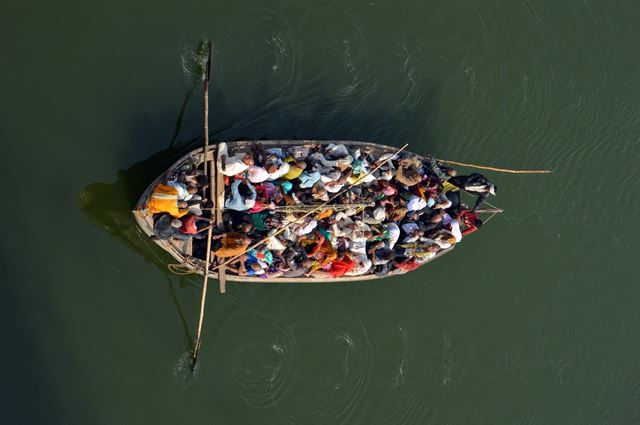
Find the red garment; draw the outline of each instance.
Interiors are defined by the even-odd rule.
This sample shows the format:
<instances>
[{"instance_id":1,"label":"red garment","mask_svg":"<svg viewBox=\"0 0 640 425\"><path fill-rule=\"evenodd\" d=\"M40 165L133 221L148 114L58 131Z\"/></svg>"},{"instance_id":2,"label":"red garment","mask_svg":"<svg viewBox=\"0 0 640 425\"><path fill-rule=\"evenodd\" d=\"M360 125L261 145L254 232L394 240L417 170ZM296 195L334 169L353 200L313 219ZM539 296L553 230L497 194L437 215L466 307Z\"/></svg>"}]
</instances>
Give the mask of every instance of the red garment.
<instances>
[{"instance_id":1,"label":"red garment","mask_svg":"<svg viewBox=\"0 0 640 425\"><path fill-rule=\"evenodd\" d=\"M198 216L192 215L186 216L188 217L182 219L182 223L183 223L182 227L180 229L181 232L185 234L196 234L197 232L197 228L195 224L197 217Z\"/></svg>"},{"instance_id":2,"label":"red garment","mask_svg":"<svg viewBox=\"0 0 640 425\"><path fill-rule=\"evenodd\" d=\"M342 260L334 260L331 264L331 271L330 271L332 278L340 277L344 275L348 272L354 269L357 265L355 261L348 256L345 255Z\"/></svg>"},{"instance_id":3,"label":"red garment","mask_svg":"<svg viewBox=\"0 0 640 425\"><path fill-rule=\"evenodd\" d=\"M266 209L267 207L267 205L266 205L261 202L257 200L256 199L254 206L250 209L247 211L250 213L257 213L262 211Z\"/></svg>"},{"instance_id":4,"label":"red garment","mask_svg":"<svg viewBox=\"0 0 640 425\"><path fill-rule=\"evenodd\" d=\"M463 236L467 235L479 229L475 224L475 222L479 217L475 212L467 210L462 210L459 214L457 218L462 220L466 228L462 233Z\"/></svg>"},{"instance_id":5,"label":"red garment","mask_svg":"<svg viewBox=\"0 0 640 425\"><path fill-rule=\"evenodd\" d=\"M400 269L406 272L409 272L414 270L420 267L420 264L416 263L414 260L408 260L402 263L398 263L394 264L396 268Z\"/></svg>"}]
</instances>

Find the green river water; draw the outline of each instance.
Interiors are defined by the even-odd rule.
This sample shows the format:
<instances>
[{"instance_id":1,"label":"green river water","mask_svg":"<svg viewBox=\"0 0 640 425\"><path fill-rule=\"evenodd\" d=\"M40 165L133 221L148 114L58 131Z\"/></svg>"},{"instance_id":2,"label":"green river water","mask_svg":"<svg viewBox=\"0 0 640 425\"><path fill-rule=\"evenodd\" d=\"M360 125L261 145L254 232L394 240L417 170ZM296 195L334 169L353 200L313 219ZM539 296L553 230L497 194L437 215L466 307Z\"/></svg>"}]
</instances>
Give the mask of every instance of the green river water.
<instances>
[{"instance_id":1,"label":"green river water","mask_svg":"<svg viewBox=\"0 0 640 425\"><path fill-rule=\"evenodd\" d=\"M640 4L636 1L563 0L355 1L61 2L8 0L2 11L2 91L0 135L5 187L14 191L4 195L2 255L3 380L0 401L3 424L380 424L640 424L640 280L637 276L640 241L640 172ZM211 108L212 140L316 138L373 141L453 160L515 168L551 168L554 174L534 176L486 173L501 189L492 202L505 209L452 253L411 274L368 283L291 285L227 285L227 295L209 292L199 369L194 377L188 370L188 353L197 322L201 279L171 275L164 267L169 257L138 234L129 211L147 184L180 155L201 142L201 90L192 83L188 59L196 40L211 38L215 48Z\"/></svg>"}]
</instances>

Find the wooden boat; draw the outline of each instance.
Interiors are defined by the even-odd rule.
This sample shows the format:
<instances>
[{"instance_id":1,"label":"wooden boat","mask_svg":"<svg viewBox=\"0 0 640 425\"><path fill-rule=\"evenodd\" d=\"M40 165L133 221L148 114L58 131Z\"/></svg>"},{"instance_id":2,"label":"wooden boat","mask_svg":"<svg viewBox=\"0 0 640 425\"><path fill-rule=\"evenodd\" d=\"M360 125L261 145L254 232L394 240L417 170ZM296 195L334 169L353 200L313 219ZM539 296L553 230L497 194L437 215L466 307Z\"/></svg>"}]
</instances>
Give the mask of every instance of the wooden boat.
<instances>
[{"instance_id":1,"label":"wooden boat","mask_svg":"<svg viewBox=\"0 0 640 425\"><path fill-rule=\"evenodd\" d=\"M133 212L134 217L142 231L150 238L153 234L153 215L146 212L146 206L154 189L161 181L164 176L188 163L194 163L199 167L205 162L213 161L214 165L221 160L218 156L217 147L212 145L205 156L203 152L204 148L197 148L178 159L169 169L167 173L157 177L148 187L142 195ZM309 277L286 278L280 277L266 279L258 277L233 275L227 272L223 266L217 270L209 272L209 276L221 280L241 282L266 282L270 283L279 282L299 283L308 282L342 282L365 281L405 273L400 270L396 270L384 276L379 276L373 273L356 276L345 276L332 279ZM194 257L192 253L192 240L183 241L173 240L155 240L156 244L176 260L177 264L170 265L170 269L178 267L181 273L195 273L203 276L205 268L205 261ZM397 147L359 141L333 141L311 140L296 141L292 140L270 140L258 142L265 147L281 147L323 145L334 143L341 143L350 148L359 148L363 151L370 152L375 158L385 154L393 154L398 151ZM218 167L214 166L215 174L209 176L211 188L215 188L214 203L216 225L221 225L225 195L224 176L217 171ZM227 142L229 155L250 151L252 145L256 142L248 141ZM433 261L454 248L440 251L426 262ZM426 160L419 155L411 154L420 160ZM210 269L216 266L215 259Z\"/></svg>"}]
</instances>

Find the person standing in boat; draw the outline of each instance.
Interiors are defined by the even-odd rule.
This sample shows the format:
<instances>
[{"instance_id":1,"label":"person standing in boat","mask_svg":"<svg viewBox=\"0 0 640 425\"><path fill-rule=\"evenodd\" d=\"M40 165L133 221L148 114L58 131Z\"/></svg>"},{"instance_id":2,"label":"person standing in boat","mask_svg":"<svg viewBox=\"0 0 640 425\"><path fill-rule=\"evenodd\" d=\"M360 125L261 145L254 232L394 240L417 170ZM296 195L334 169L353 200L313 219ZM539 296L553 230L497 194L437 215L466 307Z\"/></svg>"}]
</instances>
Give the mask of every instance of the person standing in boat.
<instances>
[{"instance_id":1,"label":"person standing in boat","mask_svg":"<svg viewBox=\"0 0 640 425\"><path fill-rule=\"evenodd\" d=\"M472 210L476 211L489 195L496 195L497 190L497 186L491 184L485 176L477 173L474 173L469 175L452 177L447 182L459 189L465 190L467 192L477 196L476 202Z\"/></svg>"}]
</instances>

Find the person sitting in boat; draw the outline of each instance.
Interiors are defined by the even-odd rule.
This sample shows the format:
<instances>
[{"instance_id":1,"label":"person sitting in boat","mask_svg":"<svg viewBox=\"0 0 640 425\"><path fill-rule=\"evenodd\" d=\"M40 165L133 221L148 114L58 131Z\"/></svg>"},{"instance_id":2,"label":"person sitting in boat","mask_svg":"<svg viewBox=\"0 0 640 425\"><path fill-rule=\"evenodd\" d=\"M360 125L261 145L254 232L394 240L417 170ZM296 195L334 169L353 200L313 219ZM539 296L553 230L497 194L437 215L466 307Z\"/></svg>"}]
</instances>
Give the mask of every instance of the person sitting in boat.
<instances>
[{"instance_id":1,"label":"person sitting in boat","mask_svg":"<svg viewBox=\"0 0 640 425\"><path fill-rule=\"evenodd\" d=\"M430 155L425 156L426 161L425 163L427 171L432 175L438 178L442 182L448 181L452 177L457 176L457 171L450 167L445 166L445 165L438 161Z\"/></svg>"},{"instance_id":2,"label":"person sitting in boat","mask_svg":"<svg viewBox=\"0 0 640 425\"><path fill-rule=\"evenodd\" d=\"M472 210L476 210L490 195L496 195L497 191L497 187L489 182L485 176L477 173L473 173L465 176L458 176L450 178L447 182L458 188L477 196L477 200Z\"/></svg>"},{"instance_id":3,"label":"person sitting in boat","mask_svg":"<svg viewBox=\"0 0 640 425\"><path fill-rule=\"evenodd\" d=\"M167 213L176 218L179 218L185 215L189 212L187 202L179 199L179 194L175 187L163 184L158 184L151 195L147 204L147 212L151 214Z\"/></svg>"},{"instance_id":4,"label":"person sitting in boat","mask_svg":"<svg viewBox=\"0 0 640 425\"><path fill-rule=\"evenodd\" d=\"M287 173L282 176L282 179L287 180L293 180L298 178L307 167L307 163L302 160L298 160L291 164Z\"/></svg>"},{"instance_id":5,"label":"person sitting in boat","mask_svg":"<svg viewBox=\"0 0 640 425\"><path fill-rule=\"evenodd\" d=\"M250 166L254 165L254 159L251 153L240 153L233 156L229 156L227 144L223 142L218 145L218 148L220 161L217 162L218 171L227 176L234 176L247 170Z\"/></svg>"},{"instance_id":6,"label":"person sitting in boat","mask_svg":"<svg viewBox=\"0 0 640 425\"><path fill-rule=\"evenodd\" d=\"M422 164L418 159L414 158L402 158L398 163L398 167L396 172L395 179L402 184L409 187L413 186L421 182L423 178L423 176L421 172L422 168Z\"/></svg>"},{"instance_id":7,"label":"person sitting in boat","mask_svg":"<svg viewBox=\"0 0 640 425\"><path fill-rule=\"evenodd\" d=\"M432 239L435 243L439 245L441 249L448 249L452 247L456 244L456 237L449 231L445 229L441 229L427 236L428 238Z\"/></svg>"},{"instance_id":8,"label":"person sitting in boat","mask_svg":"<svg viewBox=\"0 0 640 425\"><path fill-rule=\"evenodd\" d=\"M181 231L183 224L181 220L173 217L169 214L163 213L158 216L154 221L153 230L154 234L150 237L154 240L168 240L170 239L187 240L193 235L186 234Z\"/></svg>"},{"instance_id":9,"label":"person sitting in boat","mask_svg":"<svg viewBox=\"0 0 640 425\"><path fill-rule=\"evenodd\" d=\"M222 214L222 220L224 224L224 229L227 231L243 233L251 236L254 229L253 226L253 221L250 214L246 212L242 211L229 210L225 210Z\"/></svg>"},{"instance_id":10,"label":"person sitting in boat","mask_svg":"<svg viewBox=\"0 0 640 425\"><path fill-rule=\"evenodd\" d=\"M464 236L474 232L482 226L483 222L474 211L468 210L461 210L456 218L458 222L461 222L466 228L462 231L462 235Z\"/></svg>"},{"instance_id":11,"label":"person sitting in boat","mask_svg":"<svg viewBox=\"0 0 640 425\"><path fill-rule=\"evenodd\" d=\"M196 239L202 239L206 237L205 231L207 231L212 225L213 218L206 218L200 217L194 214L190 214L180 219L175 219L181 222L180 232L188 236L192 237ZM198 222L200 222L200 226L199 227ZM206 224L203 226L202 224Z\"/></svg>"},{"instance_id":12,"label":"person sitting in boat","mask_svg":"<svg viewBox=\"0 0 640 425\"><path fill-rule=\"evenodd\" d=\"M243 254L251 242L251 238L247 235L236 232L226 232L212 237L212 246L213 254L217 257L232 257Z\"/></svg>"},{"instance_id":13,"label":"person sitting in boat","mask_svg":"<svg viewBox=\"0 0 640 425\"><path fill-rule=\"evenodd\" d=\"M246 170L247 178L250 182L254 184L261 183L266 181L270 178L270 174L264 167L256 165L252 165Z\"/></svg>"},{"instance_id":14,"label":"person sitting in boat","mask_svg":"<svg viewBox=\"0 0 640 425\"><path fill-rule=\"evenodd\" d=\"M254 187L251 183L244 181L240 179L236 179L231 186L231 195L225 202L225 208L240 211L245 211L253 208L256 202L256 191Z\"/></svg>"},{"instance_id":15,"label":"person sitting in boat","mask_svg":"<svg viewBox=\"0 0 640 425\"><path fill-rule=\"evenodd\" d=\"M297 277L301 277L305 275L310 271L312 264L312 260L307 257L297 256L290 256L287 260L288 270L284 272L283 276L289 278Z\"/></svg>"},{"instance_id":16,"label":"person sitting in boat","mask_svg":"<svg viewBox=\"0 0 640 425\"><path fill-rule=\"evenodd\" d=\"M343 254L342 256L334 258L329 262L323 265L317 270L312 273L313 277L322 278L336 278L344 276L347 273L354 270L357 265L356 261L352 259L349 255Z\"/></svg>"},{"instance_id":17,"label":"person sitting in boat","mask_svg":"<svg viewBox=\"0 0 640 425\"><path fill-rule=\"evenodd\" d=\"M372 264L371 260L364 254L360 254L362 255L357 255L352 258L356 264L352 270L345 272L345 276L359 276L365 274L371 270Z\"/></svg>"},{"instance_id":18,"label":"person sitting in boat","mask_svg":"<svg viewBox=\"0 0 640 425\"><path fill-rule=\"evenodd\" d=\"M379 265L383 265L387 263L395 258L396 254L394 250L386 247L383 241L373 243L367 252L369 258L371 259L372 265L376 266Z\"/></svg>"},{"instance_id":19,"label":"person sitting in boat","mask_svg":"<svg viewBox=\"0 0 640 425\"><path fill-rule=\"evenodd\" d=\"M451 232L451 233L455 238L456 242L460 242L463 236L461 231L459 222L447 213L445 213L441 222L442 227L447 230Z\"/></svg>"},{"instance_id":20,"label":"person sitting in boat","mask_svg":"<svg viewBox=\"0 0 640 425\"><path fill-rule=\"evenodd\" d=\"M237 270L237 274L241 276L249 276L266 277L266 271L263 265L256 257L245 254L240 257L239 266Z\"/></svg>"}]
</instances>

